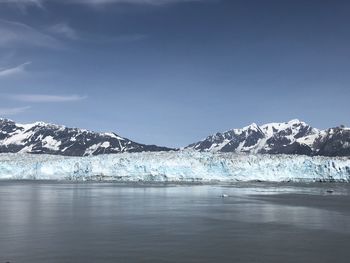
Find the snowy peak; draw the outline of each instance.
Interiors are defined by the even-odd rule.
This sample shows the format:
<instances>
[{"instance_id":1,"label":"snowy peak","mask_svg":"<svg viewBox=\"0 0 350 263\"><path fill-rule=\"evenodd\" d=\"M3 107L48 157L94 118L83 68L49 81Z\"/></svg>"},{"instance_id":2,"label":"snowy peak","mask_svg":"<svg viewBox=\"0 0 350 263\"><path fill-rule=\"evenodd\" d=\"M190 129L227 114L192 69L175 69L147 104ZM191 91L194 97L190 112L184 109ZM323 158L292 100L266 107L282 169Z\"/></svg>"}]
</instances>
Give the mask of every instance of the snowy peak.
<instances>
[{"instance_id":1,"label":"snowy peak","mask_svg":"<svg viewBox=\"0 0 350 263\"><path fill-rule=\"evenodd\" d=\"M272 154L292 154L334 156L350 156L350 128L338 127L322 130L316 129L304 122L295 119L288 122L280 123L269 123L260 126L254 123L240 129L234 129L211 135L203 140L185 147L198 151ZM19 124L9 119L0 119L0 153L25 153L52 154L70 156L84 156L115 153L153 151L169 151L174 149L152 145L139 144L115 133L99 133L81 129L40 122L29 124Z\"/></svg>"},{"instance_id":2,"label":"snowy peak","mask_svg":"<svg viewBox=\"0 0 350 263\"><path fill-rule=\"evenodd\" d=\"M290 120L292 121L281 123L270 123L259 126L254 123L241 129L235 129L209 136L205 139L199 142L192 144L187 147L195 150L202 151L248 153L290 154L318 155L335 156L350 156L350 129L342 127L333 128L322 131L314 128L304 122L297 119Z\"/></svg>"},{"instance_id":3,"label":"snowy peak","mask_svg":"<svg viewBox=\"0 0 350 263\"><path fill-rule=\"evenodd\" d=\"M137 143L113 133L99 133L77 128L70 128L63 126L41 122L37 122L30 124L18 124L13 121L5 119L0 119L0 152L4 153L9 152L14 153L18 152L23 153L37 153L56 154L70 156L82 156L103 154L112 153L130 152L153 151L167 151L172 149L160 147L153 145L146 145Z\"/></svg>"}]
</instances>

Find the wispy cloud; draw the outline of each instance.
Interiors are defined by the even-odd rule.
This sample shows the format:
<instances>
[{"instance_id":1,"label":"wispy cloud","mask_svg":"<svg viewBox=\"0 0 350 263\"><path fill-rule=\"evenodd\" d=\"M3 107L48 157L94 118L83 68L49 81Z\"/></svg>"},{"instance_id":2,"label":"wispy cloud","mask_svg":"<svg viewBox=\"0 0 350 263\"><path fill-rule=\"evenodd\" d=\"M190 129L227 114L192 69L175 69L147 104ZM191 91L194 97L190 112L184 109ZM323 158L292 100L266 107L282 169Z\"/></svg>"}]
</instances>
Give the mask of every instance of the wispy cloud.
<instances>
[{"instance_id":1,"label":"wispy cloud","mask_svg":"<svg viewBox=\"0 0 350 263\"><path fill-rule=\"evenodd\" d=\"M0 19L0 48L5 48L8 50L12 48L33 47L43 47L52 49L58 49L67 48L64 39L69 39L75 41L111 42L130 42L141 41L149 36L142 34L133 34L105 37L101 36L78 33L78 31L66 23L60 23L44 28L40 31L28 25L22 23ZM4 0L0 0L0 2Z\"/></svg>"},{"instance_id":2,"label":"wispy cloud","mask_svg":"<svg viewBox=\"0 0 350 263\"><path fill-rule=\"evenodd\" d=\"M189 2L195 2L204 1L202 0L71 0L70 2L78 3L83 4L92 4L96 5L107 4L111 4L115 3L116 4L138 4L157 5L163 5L172 3Z\"/></svg>"},{"instance_id":3,"label":"wispy cloud","mask_svg":"<svg viewBox=\"0 0 350 263\"><path fill-rule=\"evenodd\" d=\"M19 46L28 46L44 47L55 48L60 46L59 41L49 35L43 33L27 25L22 23L5 20L0 19L0 47L8 47L12 48L14 45Z\"/></svg>"},{"instance_id":4,"label":"wispy cloud","mask_svg":"<svg viewBox=\"0 0 350 263\"><path fill-rule=\"evenodd\" d=\"M132 34L128 35L121 35L113 38L112 36L111 40L113 41L120 42L130 42L139 41L147 38L149 36L142 34Z\"/></svg>"},{"instance_id":5,"label":"wispy cloud","mask_svg":"<svg viewBox=\"0 0 350 263\"><path fill-rule=\"evenodd\" d=\"M54 103L71 102L83 100L87 98L87 96L73 95L57 95L37 94L17 94L13 95L6 96L10 99L18 101L36 103L42 103L49 102Z\"/></svg>"},{"instance_id":6,"label":"wispy cloud","mask_svg":"<svg viewBox=\"0 0 350 263\"><path fill-rule=\"evenodd\" d=\"M112 36L112 35L107 36L103 36L96 34L92 35L85 32L80 32L66 23L59 23L51 26L47 28L47 32L56 37L62 37L66 39L75 40L104 43L107 42L120 42L122 43L127 42L131 42L140 41L149 37L145 34L129 34Z\"/></svg>"},{"instance_id":7,"label":"wispy cloud","mask_svg":"<svg viewBox=\"0 0 350 263\"><path fill-rule=\"evenodd\" d=\"M67 4L73 4L94 5L118 4L132 4L155 5L164 5L173 3L194 2L202 2L207 0L0 0L0 4L5 4L28 5L34 5L39 7L43 7L44 3L47 2L59 2Z\"/></svg>"},{"instance_id":8,"label":"wispy cloud","mask_svg":"<svg viewBox=\"0 0 350 263\"><path fill-rule=\"evenodd\" d=\"M42 6L42 2L44 2L41 0L0 0L0 5L1 3L4 4L13 4L18 6L25 5L34 5L40 7Z\"/></svg>"},{"instance_id":9,"label":"wispy cloud","mask_svg":"<svg viewBox=\"0 0 350 263\"><path fill-rule=\"evenodd\" d=\"M111 35L107 36L93 35L87 36L86 35L85 40L88 41L96 43L125 43L141 41L148 38L149 36L145 34L124 34L126 35L121 35L113 36Z\"/></svg>"},{"instance_id":10,"label":"wispy cloud","mask_svg":"<svg viewBox=\"0 0 350 263\"><path fill-rule=\"evenodd\" d=\"M22 107L6 108L0 108L0 115L2 116L6 116L19 114L24 112L30 109L31 107L29 106L25 106L27 107Z\"/></svg>"},{"instance_id":11,"label":"wispy cloud","mask_svg":"<svg viewBox=\"0 0 350 263\"><path fill-rule=\"evenodd\" d=\"M25 63L24 63L15 67L9 68L0 68L0 78L9 76L19 74L25 72L26 65L27 66L31 64L31 62L27 62Z\"/></svg>"},{"instance_id":12,"label":"wispy cloud","mask_svg":"<svg viewBox=\"0 0 350 263\"><path fill-rule=\"evenodd\" d=\"M75 29L74 29L66 23L59 23L49 27L49 31L54 34L62 36L70 39L75 40L79 39L78 33L77 33Z\"/></svg>"}]
</instances>

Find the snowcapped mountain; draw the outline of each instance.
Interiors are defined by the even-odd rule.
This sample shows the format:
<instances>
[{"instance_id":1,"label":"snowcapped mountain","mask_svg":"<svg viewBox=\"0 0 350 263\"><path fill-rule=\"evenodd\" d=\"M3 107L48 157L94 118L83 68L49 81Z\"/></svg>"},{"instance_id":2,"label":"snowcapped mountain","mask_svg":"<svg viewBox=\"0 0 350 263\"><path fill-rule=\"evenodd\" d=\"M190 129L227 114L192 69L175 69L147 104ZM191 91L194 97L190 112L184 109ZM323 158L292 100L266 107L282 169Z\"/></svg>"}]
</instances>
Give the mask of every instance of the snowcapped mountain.
<instances>
[{"instance_id":1,"label":"snowcapped mountain","mask_svg":"<svg viewBox=\"0 0 350 263\"><path fill-rule=\"evenodd\" d=\"M209 136L203 140L185 147L187 148L201 151L222 152L253 153L286 154L298 154L311 155L334 156L350 156L350 128L338 127L325 130L320 130L313 128L304 122L295 119L285 123L271 123L259 126L254 123L241 129L235 129Z\"/></svg>"},{"instance_id":2,"label":"snowcapped mountain","mask_svg":"<svg viewBox=\"0 0 350 263\"><path fill-rule=\"evenodd\" d=\"M22 153L53 154L71 156L82 156L103 154L112 153L131 152L154 151L167 151L172 150L169 148L152 145L146 145L137 143L125 138L121 137L114 133L99 133L86 130L73 128L40 122L29 124L19 124L7 119L0 119L0 153Z\"/></svg>"},{"instance_id":3,"label":"snowcapped mountain","mask_svg":"<svg viewBox=\"0 0 350 263\"><path fill-rule=\"evenodd\" d=\"M254 123L241 129L235 129L212 135L201 141L190 145L184 148L200 151L217 152L254 153L279 154L294 154L332 156L350 156L350 128L339 127L322 130L318 130L299 120L292 120L285 123L271 123L259 126ZM19 124L7 119L0 119L0 153L26 153L49 154L72 156L84 156L128 152L142 152L169 151L175 149L137 143L113 133L99 133L86 130L39 122L28 124Z\"/></svg>"}]
</instances>

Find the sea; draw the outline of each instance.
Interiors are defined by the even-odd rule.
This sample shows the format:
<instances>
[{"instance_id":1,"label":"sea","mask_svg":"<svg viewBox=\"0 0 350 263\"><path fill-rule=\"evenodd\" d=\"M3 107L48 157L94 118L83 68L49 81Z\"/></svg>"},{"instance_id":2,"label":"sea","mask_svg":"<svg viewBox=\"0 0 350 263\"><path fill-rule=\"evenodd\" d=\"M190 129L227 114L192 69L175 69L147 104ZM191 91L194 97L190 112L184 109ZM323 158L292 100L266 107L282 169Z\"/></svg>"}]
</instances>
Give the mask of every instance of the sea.
<instances>
[{"instance_id":1,"label":"sea","mask_svg":"<svg viewBox=\"0 0 350 263\"><path fill-rule=\"evenodd\" d=\"M350 262L350 184L322 183L275 183L253 182L224 184L102 183L85 183L42 181L0 181L0 263L123 263L155 263L159 262L178 263L225 263L247 262L252 263L324 262L345 263Z\"/></svg>"}]
</instances>

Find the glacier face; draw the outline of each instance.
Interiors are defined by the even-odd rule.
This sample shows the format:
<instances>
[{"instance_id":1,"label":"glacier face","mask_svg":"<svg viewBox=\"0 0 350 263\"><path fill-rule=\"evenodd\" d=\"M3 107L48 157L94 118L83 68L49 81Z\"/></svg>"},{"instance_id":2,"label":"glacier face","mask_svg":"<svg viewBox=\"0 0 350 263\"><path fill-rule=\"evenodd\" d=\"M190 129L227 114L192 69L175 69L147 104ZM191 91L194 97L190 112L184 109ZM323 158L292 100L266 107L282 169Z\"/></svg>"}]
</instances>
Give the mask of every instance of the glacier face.
<instances>
[{"instance_id":1,"label":"glacier face","mask_svg":"<svg viewBox=\"0 0 350 263\"><path fill-rule=\"evenodd\" d=\"M143 181L162 182L166 181L181 182L210 182L217 181L224 182L257 180L266 181L334 181L350 182L350 159L346 157L312 157L296 155L264 155L200 152L186 150L175 152L149 152L116 154L82 157L71 157L47 155L15 154L0 154L0 179L27 179L95 181L105 180L128 181Z\"/></svg>"}]
</instances>

